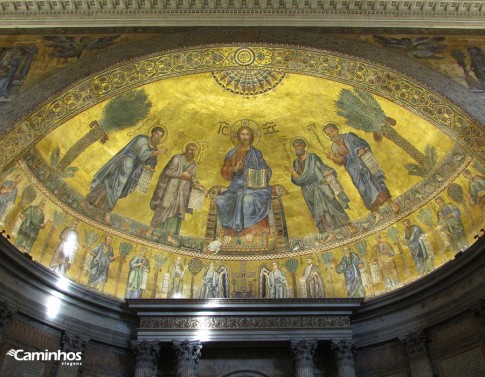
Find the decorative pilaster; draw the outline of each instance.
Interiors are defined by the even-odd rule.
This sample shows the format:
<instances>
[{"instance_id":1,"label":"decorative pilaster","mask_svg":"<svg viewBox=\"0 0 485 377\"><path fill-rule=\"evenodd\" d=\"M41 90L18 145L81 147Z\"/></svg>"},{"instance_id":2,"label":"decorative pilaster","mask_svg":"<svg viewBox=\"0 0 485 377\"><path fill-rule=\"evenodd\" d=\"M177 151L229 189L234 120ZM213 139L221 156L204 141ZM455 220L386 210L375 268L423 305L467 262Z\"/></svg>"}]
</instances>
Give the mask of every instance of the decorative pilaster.
<instances>
[{"instance_id":1,"label":"decorative pilaster","mask_svg":"<svg viewBox=\"0 0 485 377\"><path fill-rule=\"evenodd\" d=\"M80 335L65 331L62 335L61 344L61 350L66 353L77 353L79 352L83 355L87 345L89 343L89 339L81 337ZM59 360L59 366L57 370L56 377L77 377L79 369L82 364L82 357L81 355L81 360L67 358L64 360Z\"/></svg>"},{"instance_id":2,"label":"decorative pilaster","mask_svg":"<svg viewBox=\"0 0 485 377\"><path fill-rule=\"evenodd\" d=\"M412 377L433 377L431 363L429 359L425 342L426 342L426 338L424 332L420 330L399 338L400 342L405 346L408 357L410 364L411 371Z\"/></svg>"},{"instance_id":3,"label":"decorative pilaster","mask_svg":"<svg viewBox=\"0 0 485 377\"><path fill-rule=\"evenodd\" d=\"M131 346L132 351L135 353L136 359L135 372L134 377L151 377L153 372L157 370L158 366L159 358L160 345L158 341L151 342L145 341L132 341Z\"/></svg>"},{"instance_id":4,"label":"decorative pilaster","mask_svg":"<svg viewBox=\"0 0 485 377\"><path fill-rule=\"evenodd\" d=\"M338 377L355 377L354 356L356 348L356 343L352 340L341 340L337 341L333 340L332 343L332 349L336 363L338 372Z\"/></svg>"},{"instance_id":5,"label":"decorative pilaster","mask_svg":"<svg viewBox=\"0 0 485 377\"><path fill-rule=\"evenodd\" d=\"M481 299L477 304L472 307L472 309L479 321L480 327L480 332L482 340L483 341L485 341L485 299Z\"/></svg>"},{"instance_id":6,"label":"decorative pilaster","mask_svg":"<svg viewBox=\"0 0 485 377\"><path fill-rule=\"evenodd\" d=\"M301 340L291 340L291 349L293 357L295 370L294 375L296 377L314 377L314 359L315 353L317 346L317 340L307 340L303 339Z\"/></svg>"},{"instance_id":7,"label":"decorative pilaster","mask_svg":"<svg viewBox=\"0 0 485 377\"><path fill-rule=\"evenodd\" d=\"M3 343L4 338L4 334L6 330L10 325L13 319L13 315L17 312L9 306L6 302L2 301L0 303L0 343Z\"/></svg>"},{"instance_id":8,"label":"decorative pilaster","mask_svg":"<svg viewBox=\"0 0 485 377\"><path fill-rule=\"evenodd\" d=\"M176 354L177 360L177 377L197 377L198 365L201 354L202 344L198 341L190 341L186 340L181 342L173 341L173 348Z\"/></svg>"}]
</instances>

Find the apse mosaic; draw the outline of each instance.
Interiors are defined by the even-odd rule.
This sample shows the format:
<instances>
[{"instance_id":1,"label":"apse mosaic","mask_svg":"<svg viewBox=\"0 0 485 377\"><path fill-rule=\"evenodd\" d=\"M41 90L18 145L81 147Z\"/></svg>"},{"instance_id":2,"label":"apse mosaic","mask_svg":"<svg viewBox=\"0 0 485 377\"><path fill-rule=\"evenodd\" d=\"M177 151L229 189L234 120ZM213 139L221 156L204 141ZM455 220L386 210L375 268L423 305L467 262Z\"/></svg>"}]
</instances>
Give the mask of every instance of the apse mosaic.
<instances>
[{"instance_id":1,"label":"apse mosaic","mask_svg":"<svg viewBox=\"0 0 485 377\"><path fill-rule=\"evenodd\" d=\"M332 52L284 46L236 45L190 48L147 56L84 79L28 116L2 139L0 211L0 222L15 246L55 272L102 294L118 298L240 298L373 297L399 288L423 276L467 250L483 226L485 201L484 131L472 118L442 97L391 69Z\"/></svg>"}]
</instances>

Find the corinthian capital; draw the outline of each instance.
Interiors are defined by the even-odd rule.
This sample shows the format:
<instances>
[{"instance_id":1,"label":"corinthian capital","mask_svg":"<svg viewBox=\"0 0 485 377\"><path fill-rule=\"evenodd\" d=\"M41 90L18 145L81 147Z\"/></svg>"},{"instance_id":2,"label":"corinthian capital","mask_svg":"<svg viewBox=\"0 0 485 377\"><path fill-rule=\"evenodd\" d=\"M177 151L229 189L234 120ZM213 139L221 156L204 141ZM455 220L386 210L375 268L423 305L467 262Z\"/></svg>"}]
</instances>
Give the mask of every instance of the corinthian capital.
<instances>
[{"instance_id":1,"label":"corinthian capital","mask_svg":"<svg viewBox=\"0 0 485 377\"><path fill-rule=\"evenodd\" d=\"M66 331L62 335L61 344L62 350L66 352L84 352L86 347L89 342L89 338L82 337L78 334Z\"/></svg>"},{"instance_id":2,"label":"corinthian capital","mask_svg":"<svg viewBox=\"0 0 485 377\"><path fill-rule=\"evenodd\" d=\"M160 347L159 342L155 341L154 342L142 341L132 341L131 346L132 351L135 353L137 363L140 362L148 362L152 363L156 365L158 363L159 353L159 349Z\"/></svg>"},{"instance_id":3,"label":"corinthian capital","mask_svg":"<svg viewBox=\"0 0 485 377\"><path fill-rule=\"evenodd\" d=\"M180 365L197 365L201 356L202 344L198 341L193 341L185 340L180 342L174 341L173 344L173 348L176 354L178 363Z\"/></svg>"},{"instance_id":4,"label":"corinthian capital","mask_svg":"<svg viewBox=\"0 0 485 377\"><path fill-rule=\"evenodd\" d=\"M405 346L407 353L409 357L414 357L422 355L427 353L425 341L426 341L426 336L422 330L417 330L419 331L412 332L403 337L399 337L400 342Z\"/></svg>"},{"instance_id":5,"label":"corinthian capital","mask_svg":"<svg viewBox=\"0 0 485 377\"><path fill-rule=\"evenodd\" d=\"M477 304L473 305L471 309L472 309L476 316L481 318L484 319L485 319L485 299L481 299Z\"/></svg>"},{"instance_id":6,"label":"corinthian capital","mask_svg":"<svg viewBox=\"0 0 485 377\"><path fill-rule=\"evenodd\" d=\"M0 301L0 328L4 329L8 327L12 321L14 315L16 311L9 306L6 302L2 301Z\"/></svg>"},{"instance_id":7,"label":"corinthian capital","mask_svg":"<svg viewBox=\"0 0 485 377\"><path fill-rule=\"evenodd\" d=\"M335 358L338 363L347 362L354 363L354 356L356 349L357 342L350 340L338 340L340 341L332 340L332 349Z\"/></svg>"},{"instance_id":8,"label":"corinthian capital","mask_svg":"<svg viewBox=\"0 0 485 377\"><path fill-rule=\"evenodd\" d=\"M294 360L304 360L313 362L315 353L317 346L317 340L309 340L304 339L300 340L291 340L291 349Z\"/></svg>"}]
</instances>

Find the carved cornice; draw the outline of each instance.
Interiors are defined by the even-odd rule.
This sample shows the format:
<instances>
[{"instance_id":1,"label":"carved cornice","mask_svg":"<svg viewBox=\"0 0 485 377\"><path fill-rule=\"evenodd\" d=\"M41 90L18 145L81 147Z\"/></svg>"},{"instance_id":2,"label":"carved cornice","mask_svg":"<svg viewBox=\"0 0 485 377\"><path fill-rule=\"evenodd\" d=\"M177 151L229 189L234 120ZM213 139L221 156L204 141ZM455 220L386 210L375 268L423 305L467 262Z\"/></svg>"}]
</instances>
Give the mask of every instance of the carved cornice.
<instances>
[{"instance_id":1,"label":"carved cornice","mask_svg":"<svg viewBox=\"0 0 485 377\"><path fill-rule=\"evenodd\" d=\"M216 299L127 299L126 301L131 307L142 306L157 306L171 308L176 307L181 308L190 307L196 305L198 308L206 306L210 308L215 305L220 306L237 306L242 305L246 307L249 305L262 306L269 306L271 307L280 306L284 307L310 305L317 307L323 306L327 307L338 306L339 308L343 306L354 307L358 307L362 302L363 298L324 298L310 299L306 298L276 299Z\"/></svg>"},{"instance_id":2,"label":"carved cornice","mask_svg":"<svg viewBox=\"0 0 485 377\"><path fill-rule=\"evenodd\" d=\"M215 330L246 329L311 329L334 328L342 328L350 326L350 317L338 315L332 316L309 315L307 316L164 316L156 317L154 316L142 318L140 322L140 329L156 329L197 330L206 329Z\"/></svg>"},{"instance_id":3,"label":"carved cornice","mask_svg":"<svg viewBox=\"0 0 485 377\"><path fill-rule=\"evenodd\" d=\"M61 0L0 0L0 27L64 26L94 26L129 25L164 26L170 25L189 26L254 25L263 26L321 26L323 21L328 26L376 26L375 21L380 20L379 26L409 26L424 27L485 28L485 1L447 1L429 0L425 1L387 0Z\"/></svg>"}]
</instances>

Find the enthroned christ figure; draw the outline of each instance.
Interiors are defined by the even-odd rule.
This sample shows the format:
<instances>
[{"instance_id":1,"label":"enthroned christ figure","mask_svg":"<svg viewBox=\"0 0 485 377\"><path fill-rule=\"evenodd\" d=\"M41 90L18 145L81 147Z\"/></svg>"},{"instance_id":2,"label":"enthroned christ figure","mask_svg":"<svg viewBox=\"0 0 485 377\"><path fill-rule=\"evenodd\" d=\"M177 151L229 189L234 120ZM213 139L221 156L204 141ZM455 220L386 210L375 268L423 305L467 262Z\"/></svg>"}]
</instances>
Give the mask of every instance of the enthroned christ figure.
<instances>
[{"instance_id":1,"label":"enthroned christ figure","mask_svg":"<svg viewBox=\"0 0 485 377\"><path fill-rule=\"evenodd\" d=\"M269 232L269 224L268 215L270 210L271 196L271 188L269 184L272 171L265 161L262 152L253 146L254 138L254 131L249 126L242 126L237 131L237 145L226 154L221 170L221 174L224 179L230 181L228 189L220 194L215 198L219 219L224 231L223 244L228 244L234 236L244 236L247 242L252 242L255 236ZM259 175L255 184L252 173Z\"/></svg>"}]
</instances>

